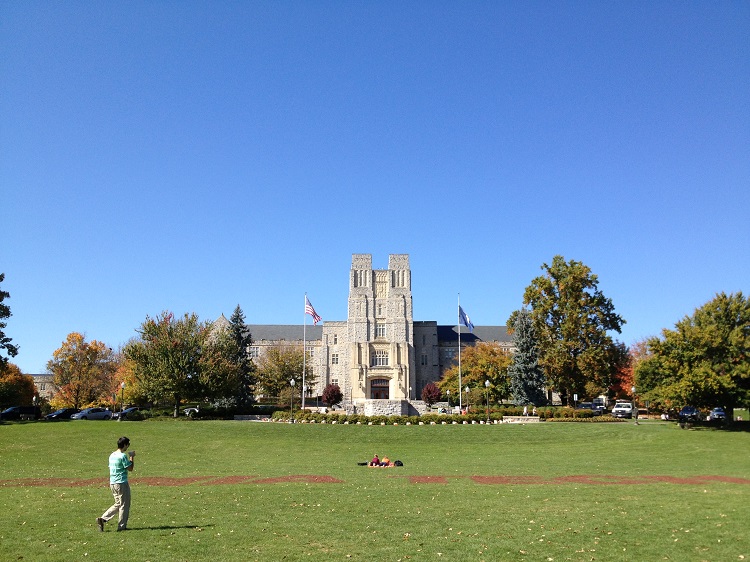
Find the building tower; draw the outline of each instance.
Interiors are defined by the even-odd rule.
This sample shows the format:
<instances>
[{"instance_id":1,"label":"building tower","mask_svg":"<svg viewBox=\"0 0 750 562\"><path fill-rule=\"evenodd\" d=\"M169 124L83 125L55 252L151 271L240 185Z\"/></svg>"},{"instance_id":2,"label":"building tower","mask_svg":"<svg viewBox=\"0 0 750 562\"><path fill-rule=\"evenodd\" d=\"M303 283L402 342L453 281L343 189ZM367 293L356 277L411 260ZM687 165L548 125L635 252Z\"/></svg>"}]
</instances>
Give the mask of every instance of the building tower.
<instances>
[{"instance_id":1,"label":"building tower","mask_svg":"<svg viewBox=\"0 0 750 562\"><path fill-rule=\"evenodd\" d=\"M414 397L412 375L414 368L413 316L409 256L405 254L390 254L387 270L373 270L371 254L353 254L348 305L349 378L351 385L351 396L354 401L366 399L379 399L402 400Z\"/></svg>"}]
</instances>

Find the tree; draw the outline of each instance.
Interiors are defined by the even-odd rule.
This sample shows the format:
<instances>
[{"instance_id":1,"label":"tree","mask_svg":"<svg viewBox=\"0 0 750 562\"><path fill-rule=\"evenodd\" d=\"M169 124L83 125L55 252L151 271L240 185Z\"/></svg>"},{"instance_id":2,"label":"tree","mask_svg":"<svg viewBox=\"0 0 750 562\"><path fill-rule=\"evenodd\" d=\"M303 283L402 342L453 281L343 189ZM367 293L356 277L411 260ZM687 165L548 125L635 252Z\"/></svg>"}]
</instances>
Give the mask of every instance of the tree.
<instances>
[{"instance_id":1,"label":"tree","mask_svg":"<svg viewBox=\"0 0 750 562\"><path fill-rule=\"evenodd\" d=\"M508 373L510 358L498 344L489 342L481 342L476 345L462 348L461 376L462 392L466 386L475 391L476 396L471 397L473 402L484 399L485 383L489 379L491 385L489 390L492 401L498 401L509 396L510 392ZM459 395L458 376L458 364L447 369L438 384L441 394L445 394L448 390L457 400Z\"/></svg>"},{"instance_id":2,"label":"tree","mask_svg":"<svg viewBox=\"0 0 750 562\"><path fill-rule=\"evenodd\" d=\"M2 303L6 298L10 298L10 294L7 292L0 289L0 352L4 352L8 355L4 358L0 353L0 374L4 371L8 363L10 357L15 357L18 352L18 347L10 343L13 339L5 336L4 331L7 325L3 320L12 316L9 305ZM0 284L4 281L5 274L0 272Z\"/></svg>"},{"instance_id":3,"label":"tree","mask_svg":"<svg viewBox=\"0 0 750 562\"><path fill-rule=\"evenodd\" d=\"M735 406L750 404L750 309L750 299L745 298L741 292L728 295L722 292L713 299L676 323L674 330L663 329L661 337L652 337L647 340L649 355L637 364L635 370L636 386L642 396L666 407L677 407L688 404L698 407L711 407L722 405L729 414Z\"/></svg>"},{"instance_id":4,"label":"tree","mask_svg":"<svg viewBox=\"0 0 750 562\"><path fill-rule=\"evenodd\" d=\"M590 395L603 393L609 388L613 375L625 359L624 348L608 334L612 331L620 332L625 321L615 312L612 302L598 288L598 279L585 264L572 260L568 262L559 255L554 257L551 265L543 264L544 275L534 278L524 293L524 304L532 307L531 314L539 345L539 362L545 372L548 385L559 393L564 403L572 404L573 394ZM509 319L507 324L513 327L518 314L516 310Z\"/></svg>"},{"instance_id":5,"label":"tree","mask_svg":"<svg viewBox=\"0 0 750 562\"><path fill-rule=\"evenodd\" d=\"M261 358L258 373L258 385L266 396L283 397L289 389L291 380L295 379L296 385L301 387L302 381L303 362L302 345L276 345L268 348ZM309 361L305 361L306 370L305 377L306 384L311 385L315 382L311 366Z\"/></svg>"},{"instance_id":6,"label":"tree","mask_svg":"<svg viewBox=\"0 0 750 562\"><path fill-rule=\"evenodd\" d=\"M421 395L422 400L430 407L441 398L441 392L437 385L431 382L423 388Z\"/></svg>"},{"instance_id":7,"label":"tree","mask_svg":"<svg viewBox=\"0 0 750 562\"><path fill-rule=\"evenodd\" d=\"M238 382L238 369L235 359L237 355L236 345L233 337L228 330L211 331L211 323L200 322L195 314L186 314L177 320L172 313L164 311L155 319L148 317L139 330L140 338L130 341L125 348L125 357L132 362L132 367L140 389L151 401L171 400L174 406L174 416L178 417L181 400L203 400L231 396L236 390Z\"/></svg>"},{"instance_id":8,"label":"tree","mask_svg":"<svg viewBox=\"0 0 750 562\"><path fill-rule=\"evenodd\" d=\"M236 399L236 404L241 407L248 407L252 405L254 398L253 391L255 384L256 367L249 355L249 349L252 344L252 337L245 323L245 317L243 312L238 303L230 320L230 329L237 348L235 359L238 367L238 387Z\"/></svg>"},{"instance_id":9,"label":"tree","mask_svg":"<svg viewBox=\"0 0 750 562\"><path fill-rule=\"evenodd\" d=\"M323 403L327 404L330 408L334 408L338 404L342 402L344 397L340 388L338 384L330 384L325 387L322 395L322 399Z\"/></svg>"},{"instance_id":10,"label":"tree","mask_svg":"<svg viewBox=\"0 0 750 562\"><path fill-rule=\"evenodd\" d=\"M47 364L47 369L53 376L53 382L59 389L55 403L63 403L75 408L80 408L96 402L110 401L113 387L113 375L117 368L118 360L112 349L102 342L95 340L87 342L85 336L73 331L53 354L53 358Z\"/></svg>"},{"instance_id":11,"label":"tree","mask_svg":"<svg viewBox=\"0 0 750 562\"><path fill-rule=\"evenodd\" d=\"M511 364L508 369L508 373L510 381L510 390L514 403L518 405L541 405L546 403L545 388L545 379L543 369L539 366L537 338L531 315L525 308L517 312L513 329L513 339L515 350Z\"/></svg>"},{"instance_id":12,"label":"tree","mask_svg":"<svg viewBox=\"0 0 750 562\"><path fill-rule=\"evenodd\" d=\"M0 371L0 406L23 405L31 405L36 391L33 377L23 374L17 365L8 362L4 371Z\"/></svg>"}]
</instances>

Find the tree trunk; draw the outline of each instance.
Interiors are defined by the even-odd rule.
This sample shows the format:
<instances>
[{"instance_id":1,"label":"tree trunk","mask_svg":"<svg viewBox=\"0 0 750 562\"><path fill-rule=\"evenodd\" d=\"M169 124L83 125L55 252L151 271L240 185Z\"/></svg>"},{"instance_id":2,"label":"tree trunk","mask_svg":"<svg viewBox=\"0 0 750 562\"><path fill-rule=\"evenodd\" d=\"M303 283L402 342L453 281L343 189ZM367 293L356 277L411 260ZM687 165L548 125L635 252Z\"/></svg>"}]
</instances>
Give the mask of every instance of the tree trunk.
<instances>
[{"instance_id":1,"label":"tree trunk","mask_svg":"<svg viewBox=\"0 0 750 562\"><path fill-rule=\"evenodd\" d=\"M180 399L179 395L175 395L174 400L175 400L174 405L174 412L173 416L174 418L178 418L179 417L179 413Z\"/></svg>"}]
</instances>

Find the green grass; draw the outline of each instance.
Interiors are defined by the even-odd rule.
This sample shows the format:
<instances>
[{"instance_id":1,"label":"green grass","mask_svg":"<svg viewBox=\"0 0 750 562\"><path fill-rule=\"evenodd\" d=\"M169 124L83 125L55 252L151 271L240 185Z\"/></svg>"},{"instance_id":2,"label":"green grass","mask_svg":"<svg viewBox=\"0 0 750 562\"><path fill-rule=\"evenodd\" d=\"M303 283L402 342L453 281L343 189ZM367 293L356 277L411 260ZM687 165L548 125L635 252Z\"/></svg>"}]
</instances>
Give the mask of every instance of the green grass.
<instances>
[{"instance_id":1,"label":"green grass","mask_svg":"<svg viewBox=\"0 0 750 562\"><path fill-rule=\"evenodd\" d=\"M522 425L394 426L313 425L181 420L121 423L113 422L25 423L0 425L0 480L60 477L74 479L101 478L102 486L21 486L0 484L0 560L216 560L326 560L447 560L452 561L545 560L669 560L722 561L750 559L750 485L706 480L691 484L637 481L641 476L666 475L685 478L712 475L750 479L750 433L704 429L680 430L675 424L653 421L635 424L547 423ZM96 531L94 521L112 501L107 485L107 457L123 432L138 453L136 471L132 474L133 498L129 533L115 533L112 521L104 534ZM282 479L277 483L250 481L241 484L154 486L137 481L146 477L226 477L239 475ZM599 475L630 479L635 483L609 485L563 482L554 478L580 475ZM525 476L542 478L543 483L481 484L470 476ZM403 468L377 469L356 466L376 453L404 461ZM291 475L326 475L341 483L290 482L282 478ZM445 476L444 483L416 483L408 477Z\"/></svg>"}]
</instances>

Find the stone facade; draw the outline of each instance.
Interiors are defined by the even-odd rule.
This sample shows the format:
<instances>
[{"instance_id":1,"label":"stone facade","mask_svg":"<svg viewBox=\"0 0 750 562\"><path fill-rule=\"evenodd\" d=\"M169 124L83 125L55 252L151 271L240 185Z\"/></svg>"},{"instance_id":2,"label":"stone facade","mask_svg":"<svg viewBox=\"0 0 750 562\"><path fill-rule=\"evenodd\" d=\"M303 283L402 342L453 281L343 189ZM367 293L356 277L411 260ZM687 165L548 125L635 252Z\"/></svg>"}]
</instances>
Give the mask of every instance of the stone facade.
<instances>
[{"instance_id":1,"label":"stone facade","mask_svg":"<svg viewBox=\"0 0 750 562\"><path fill-rule=\"evenodd\" d=\"M459 327L439 325L434 321L413 321L413 313L409 256L405 254L389 255L388 269L373 269L371 254L353 254L349 280L348 319L341 321L324 321L322 326L284 325L248 325L253 341L250 351L254 358L260 358L269 347L280 345L302 346L304 339L315 380L308 390L308 396L319 396L327 384L339 384L347 406L367 415L412 415L425 409L418 405L422 390L429 382L438 382L444 371L457 362ZM504 326L475 326L473 333L461 325L461 346L471 346L481 341L494 342L512 352L512 342ZM216 325L227 325L228 321L222 315Z\"/></svg>"}]
</instances>

